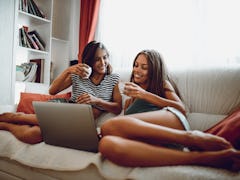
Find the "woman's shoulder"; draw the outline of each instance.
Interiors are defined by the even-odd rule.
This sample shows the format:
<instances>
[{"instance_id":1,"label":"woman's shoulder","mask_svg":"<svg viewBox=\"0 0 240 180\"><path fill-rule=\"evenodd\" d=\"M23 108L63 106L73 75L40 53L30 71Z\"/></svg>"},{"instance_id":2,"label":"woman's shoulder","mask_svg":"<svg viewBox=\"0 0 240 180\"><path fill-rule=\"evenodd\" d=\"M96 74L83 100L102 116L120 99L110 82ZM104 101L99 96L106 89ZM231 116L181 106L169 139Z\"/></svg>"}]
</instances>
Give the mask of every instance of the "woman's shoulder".
<instances>
[{"instance_id":1,"label":"woman's shoulder","mask_svg":"<svg viewBox=\"0 0 240 180\"><path fill-rule=\"evenodd\" d=\"M164 84L164 89L170 91L174 91L173 85L172 85L170 81L166 80L165 79L163 86Z\"/></svg>"},{"instance_id":2,"label":"woman's shoulder","mask_svg":"<svg viewBox=\"0 0 240 180\"><path fill-rule=\"evenodd\" d=\"M120 75L116 73L109 74L110 77L116 78L120 78Z\"/></svg>"},{"instance_id":3,"label":"woman's shoulder","mask_svg":"<svg viewBox=\"0 0 240 180\"><path fill-rule=\"evenodd\" d=\"M120 75L115 73L111 73L113 74L106 75L104 79L105 79L105 83L106 81L114 86L118 83L120 79Z\"/></svg>"},{"instance_id":4,"label":"woman's shoulder","mask_svg":"<svg viewBox=\"0 0 240 180\"><path fill-rule=\"evenodd\" d=\"M120 75L116 73L111 73L113 74L106 75L106 78L114 81L119 81L120 79Z\"/></svg>"}]
</instances>

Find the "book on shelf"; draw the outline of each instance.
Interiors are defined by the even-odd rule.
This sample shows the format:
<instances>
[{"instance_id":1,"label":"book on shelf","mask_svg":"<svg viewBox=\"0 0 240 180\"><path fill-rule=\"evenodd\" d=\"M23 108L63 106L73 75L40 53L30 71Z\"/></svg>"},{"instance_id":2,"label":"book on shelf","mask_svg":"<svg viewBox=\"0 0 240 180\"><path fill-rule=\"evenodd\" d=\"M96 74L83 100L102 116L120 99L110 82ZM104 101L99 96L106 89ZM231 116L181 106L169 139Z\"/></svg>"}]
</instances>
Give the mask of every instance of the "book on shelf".
<instances>
[{"instance_id":1,"label":"book on shelf","mask_svg":"<svg viewBox=\"0 0 240 180\"><path fill-rule=\"evenodd\" d=\"M43 83L44 81L44 59L30 59L30 62L38 64L37 65L36 77L35 82L39 83Z\"/></svg>"},{"instance_id":2,"label":"book on shelf","mask_svg":"<svg viewBox=\"0 0 240 180\"><path fill-rule=\"evenodd\" d=\"M16 79L19 80L26 82L35 82L36 78L37 65L38 64L34 62L30 62L28 63L22 63L21 65L17 65L16 68L16 77L17 75ZM21 73L22 77L20 78L18 77Z\"/></svg>"},{"instance_id":3,"label":"book on shelf","mask_svg":"<svg viewBox=\"0 0 240 180\"><path fill-rule=\"evenodd\" d=\"M44 51L46 49L44 47L36 36L37 35L34 34L30 35L33 40L37 45L39 47L39 51L40 50Z\"/></svg>"},{"instance_id":4,"label":"book on shelf","mask_svg":"<svg viewBox=\"0 0 240 180\"><path fill-rule=\"evenodd\" d=\"M24 70L22 66L18 65L16 65L16 81L24 81L25 77Z\"/></svg>"},{"instance_id":5,"label":"book on shelf","mask_svg":"<svg viewBox=\"0 0 240 180\"><path fill-rule=\"evenodd\" d=\"M28 63L29 67L30 65L30 69L29 73L25 75L25 77L24 81L27 82L35 82L36 78L37 64L35 63Z\"/></svg>"},{"instance_id":6,"label":"book on shelf","mask_svg":"<svg viewBox=\"0 0 240 180\"><path fill-rule=\"evenodd\" d=\"M29 13L34 15L39 16L36 11L32 3L30 2L32 1L29 1L28 6L28 11ZM40 15L40 17L41 17L41 16Z\"/></svg>"},{"instance_id":7,"label":"book on shelf","mask_svg":"<svg viewBox=\"0 0 240 180\"><path fill-rule=\"evenodd\" d=\"M24 26L23 27L19 29L19 45L23 47L31 48L31 45L27 37L27 35L28 27Z\"/></svg>"},{"instance_id":8,"label":"book on shelf","mask_svg":"<svg viewBox=\"0 0 240 180\"><path fill-rule=\"evenodd\" d=\"M23 29L19 28L19 46L23 46L23 39L22 30Z\"/></svg>"},{"instance_id":9,"label":"book on shelf","mask_svg":"<svg viewBox=\"0 0 240 180\"><path fill-rule=\"evenodd\" d=\"M26 34L28 40L29 40L31 47L32 48L37 50L41 49L39 47L32 37L33 36L30 36L27 32Z\"/></svg>"},{"instance_id":10,"label":"book on shelf","mask_svg":"<svg viewBox=\"0 0 240 180\"><path fill-rule=\"evenodd\" d=\"M42 11L39 7L34 0L19 0L19 10L29 13L42 18L46 18L45 14Z\"/></svg>"},{"instance_id":11,"label":"book on shelf","mask_svg":"<svg viewBox=\"0 0 240 180\"><path fill-rule=\"evenodd\" d=\"M29 31L28 34L32 35L35 34L35 35L40 42L45 49L45 47L46 45L44 41L36 30L31 30L33 31Z\"/></svg>"},{"instance_id":12,"label":"book on shelf","mask_svg":"<svg viewBox=\"0 0 240 180\"><path fill-rule=\"evenodd\" d=\"M45 18L45 16L41 10L40 10L38 6L35 2L34 0L28 0L28 7L32 7L33 10L35 14L34 15L44 18Z\"/></svg>"},{"instance_id":13,"label":"book on shelf","mask_svg":"<svg viewBox=\"0 0 240 180\"><path fill-rule=\"evenodd\" d=\"M44 51L45 49L45 43L42 39L39 34L36 30L30 31L28 31L28 27L27 26L23 26L23 27L19 29L19 45L23 47L31 48L33 49L40 50Z\"/></svg>"},{"instance_id":14,"label":"book on shelf","mask_svg":"<svg viewBox=\"0 0 240 180\"><path fill-rule=\"evenodd\" d=\"M21 10L25 12L28 12L27 7L27 0L19 0L19 10Z\"/></svg>"},{"instance_id":15,"label":"book on shelf","mask_svg":"<svg viewBox=\"0 0 240 180\"><path fill-rule=\"evenodd\" d=\"M26 36L25 29L24 27L20 28L21 32L20 36L21 35L20 39L22 43L21 42L23 48L24 47L31 47L28 41Z\"/></svg>"}]
</instances>

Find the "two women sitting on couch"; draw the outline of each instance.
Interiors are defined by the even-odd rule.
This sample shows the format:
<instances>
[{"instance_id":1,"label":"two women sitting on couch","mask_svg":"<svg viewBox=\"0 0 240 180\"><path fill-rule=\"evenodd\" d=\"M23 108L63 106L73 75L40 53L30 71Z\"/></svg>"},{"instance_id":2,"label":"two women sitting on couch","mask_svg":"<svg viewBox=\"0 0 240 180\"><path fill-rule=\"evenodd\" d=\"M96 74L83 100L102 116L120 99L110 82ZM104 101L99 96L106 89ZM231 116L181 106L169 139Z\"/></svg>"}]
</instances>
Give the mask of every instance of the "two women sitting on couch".
<instances>
[{"instance_id":1,"label":"two women sitting on couch","mask_svg":"<svg viewBox=\"0 0 240 180\"><path fill-rule=\"evenodd\" d=\"M131 98L127 100L124 108L125 116L118 116L105 122L101 128L102 139L100 140L99 149L103 156L117 164L127 166L154 166L177 165L200 165L224 168L232 170L240 170L240 152L234 149L231 144L223 138L197 131L190 131L188 123L185 116L185 107L178 94L177 87L174 88L174 84L168 76L163 60L159 53L153 50L147 50L139 52L134 61L132 73L131 82L126 83L124 93ZM11 114L4 114L0 116L0 121L4 121L11 124L17 123L20 118L13 120L17 115ZM117 85L112 92L120 93ZM0 123L0 129L10 130L1 126L5 123ZM87 103L90 101L79 101L76 103ZM188 147L188 151L184 151L182 147ZM118 102L119 95L117 95L116 101ZM63 88L53 92L59 92ZM95 99L91 95L89 99ZM24 134L20 130L18 134ZM119 110L114 112L118 114ZM18 115L24 117L26 115ZM18 135L13 133L16 137Z\"/></svg>"}]
</instances>

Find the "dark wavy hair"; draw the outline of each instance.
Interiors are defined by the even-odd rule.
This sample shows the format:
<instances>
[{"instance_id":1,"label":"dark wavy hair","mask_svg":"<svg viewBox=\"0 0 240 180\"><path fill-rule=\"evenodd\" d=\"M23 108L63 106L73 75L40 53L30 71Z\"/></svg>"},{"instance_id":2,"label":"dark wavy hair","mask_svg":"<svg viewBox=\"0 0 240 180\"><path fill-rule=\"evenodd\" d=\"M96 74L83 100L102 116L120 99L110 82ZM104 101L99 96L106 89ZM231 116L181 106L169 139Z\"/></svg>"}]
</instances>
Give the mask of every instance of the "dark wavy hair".
<instances>
[{"instance_id":1,"label":"dark wavy hair","mask_svg":"<svg viewBox=\"0 0 240 180\"><path fill-rule=\"evenodd\" d=\"M144 55L146 58L148 62L148 86L146 90L162 97L166 97L165 92L165 90L169 90L164 88L164 84L165 80L167 80L172 84L174 89L179 97L181 98L179 91L175 83L170 77L170 75L169 75L165 64L163 59L161 55L158 51L154 50L143 50L137 54L135 58L133 63L133 67L134 67L136 59L137 59L139 55ZM132 72L130 80L131 81L133 82L133 72Z\"/></svg>"},{"instance_id":2,"label":"dark wavy hair","mask_svg":"<svg viewBox=\"0 0 240 180\"><path fill-rule=\"evenodd\" d=\"M90 42L86 45L84 49L81 57L82 59L82 63L84 63L90 66L90 67L94 67L93 66L95 62L95 55L98 48L102 49L102 50L106 51L106 52L109 59L109 53L107 49L103 43L95 41L92 41ZM112 67L109 63L108 61L107 70L106 74L111 74L112 72Z\"/></svg>"}]
</instances>

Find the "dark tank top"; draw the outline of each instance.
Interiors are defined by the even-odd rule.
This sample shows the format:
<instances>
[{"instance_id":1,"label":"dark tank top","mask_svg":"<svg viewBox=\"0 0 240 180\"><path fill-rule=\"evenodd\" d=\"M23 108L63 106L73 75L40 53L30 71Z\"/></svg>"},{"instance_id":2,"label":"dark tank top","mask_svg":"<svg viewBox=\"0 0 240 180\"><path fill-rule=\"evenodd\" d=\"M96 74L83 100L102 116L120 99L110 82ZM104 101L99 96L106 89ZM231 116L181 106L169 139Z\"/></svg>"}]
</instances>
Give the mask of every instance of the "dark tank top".
<instances>
[{"instance_id":1,"label":"dark tank top","mask_svg":"<svg viewBox=\"0 0 240 180\"><path fill-rule=\"evenodd\" d=\"M126 115L131 114L145 112L151 111L160 110L160 108L144 100L140 99L137 99L126 109L125 113Z\"/></svg>"}]
</instances>

